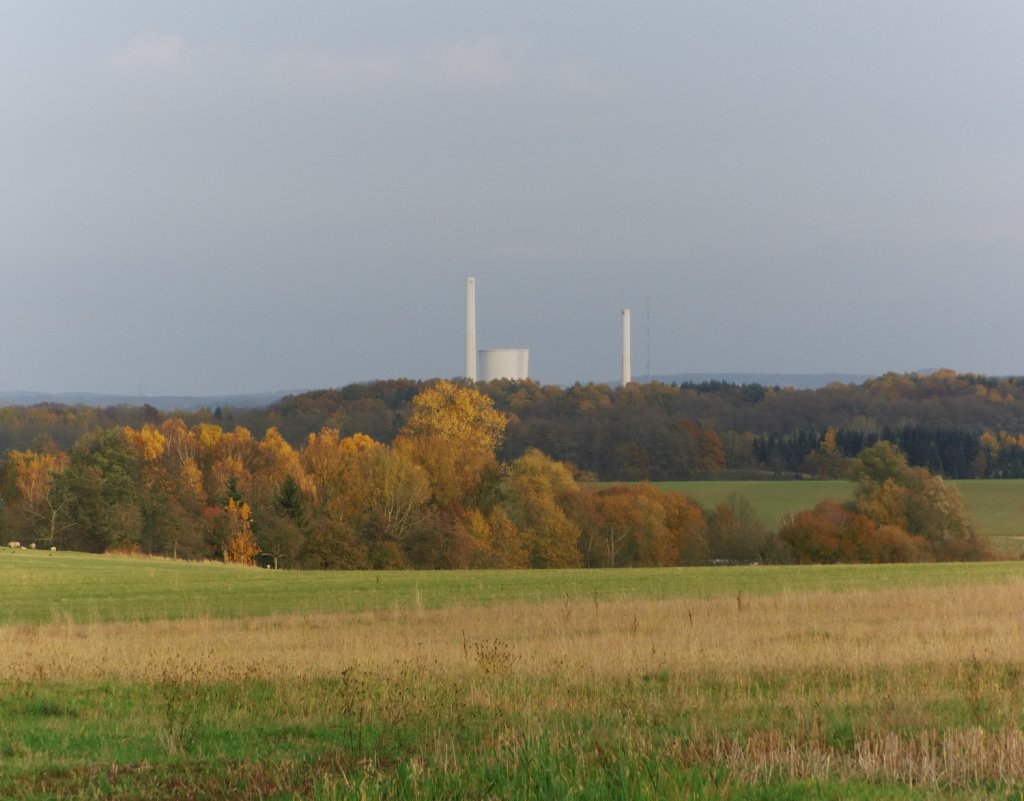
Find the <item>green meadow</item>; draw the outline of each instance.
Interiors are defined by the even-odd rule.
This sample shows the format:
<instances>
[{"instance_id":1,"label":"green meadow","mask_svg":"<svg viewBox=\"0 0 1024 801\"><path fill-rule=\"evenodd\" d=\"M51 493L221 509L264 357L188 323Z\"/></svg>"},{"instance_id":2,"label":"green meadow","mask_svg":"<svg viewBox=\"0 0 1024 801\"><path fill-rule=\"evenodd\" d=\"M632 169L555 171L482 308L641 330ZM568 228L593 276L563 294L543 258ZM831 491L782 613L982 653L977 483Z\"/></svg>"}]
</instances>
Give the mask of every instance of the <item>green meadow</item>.
<instances>
[{"instance_id":1,"label":"green meadow","mask_svg":"<svg viewBox=\"0 0 1024 801\"><path fill-rule=\"evenodd\" d=\"M31 623L142 621L211 617L232 618L272 615L346 613L564 601L733 597L739 594L765 594L794 591L834 591L1013 580L1021 574L1017 565L1005 562L919 565L751 566L742 570L717 568L659 568L533 571L278 571L166 559L32 551L24 549L16 553L0 549L0 624Z\"/></svg>"},{"instance_id":2,"label":"green meadow","mask_svg":"<svg viewBox=\"0 0 1024 801\"><path fill-rule=\"evenodd\" d=\"M1012 799L1024 792L1024 630L1019 625L1024 569L1019 563L698 568L652 570L304 573L109 556L11 551L0 551L0 799L664 799Z\"/></svg>"},{"instance_id":3,"label":"green meadow","mask_svg":"<svg viewBox=\"0 0 1024 801\"><path fill-rule=\"evenodd\" d=\"M658 486L686 494L708 510L734 496L747 498L764 524L774 529L784 515L811 508L824 499L847 501L853 497L855 484L840 480L804 481L711 481L659 482ZM1006 556L1018 556L1024 546L1024 480L977 479L953 481L965 500L979 528L991 537L997 549Z\"/></svg>"},{"instance_id":4,"label":"green meadow","mask_svg":"<svg viewBox=\"0 0 1024 801\"><path fill-rule=\"evenodd\" d=\"M846 501L853 497L855 484L844 480L828 480L808 481L701 481L657 482L657 486L666 490L680 492L695 500L708 510L734 497L746 498L751 504L762 523L772 528L776 527L784 515L815 507L817 503L827 499Z\"/></svg>"}]
</instances>

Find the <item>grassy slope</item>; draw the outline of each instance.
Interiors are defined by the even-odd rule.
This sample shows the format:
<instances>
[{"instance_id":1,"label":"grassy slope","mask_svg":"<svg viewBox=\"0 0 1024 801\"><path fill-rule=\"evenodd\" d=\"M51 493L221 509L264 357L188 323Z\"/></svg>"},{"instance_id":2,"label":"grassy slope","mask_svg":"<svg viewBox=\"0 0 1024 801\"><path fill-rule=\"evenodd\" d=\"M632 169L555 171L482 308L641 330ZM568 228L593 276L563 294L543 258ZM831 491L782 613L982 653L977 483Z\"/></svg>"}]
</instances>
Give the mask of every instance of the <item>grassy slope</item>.
<instances>
[{"instance_id":1,"label":"grassy slope","mask_svg":"<svg viewBox=\"0 0 1024 801\"><path fill-rule=\"evenodd\" d=\"M661 482L657 485L669 490L681 492L692 498L709 510L734 495L748 498L764 524L774 528L785 514L811 508L824 499L844 501L853 497L854 485L847 481L711 481Z\"/></svg>"},{"instance_id":2,"label":"grassy slope","mask_svg":"<svg viewBox=\"0 0 1024 801\"><path fill-rule=\"evenodd\" d=\"M774 526L784 514L810 508L823 499L847 500L853 497L854 484L844 481L697 481L693 482L661 482L659 486L685 493L707 508L711 508L734 494L748 498L766 524ZM997 537L1024 536L1024 480L966 480L953 482L959 489L980 528L989 535Z\"/></svg>"},{"instance_id":3,"label":"grassy slope","mask_svg":"<svg viewBox=\"0 0 1024 801\"><path fill-rule=\"evenodd\" d=\"M827 566L765 566L738 570L715 568L609 570L507 571L355 572L271 571L167 560L23 551L15 553L0 549L0 624L63 621L153 620L198 617L236 617L295 612L307 613L476 606L502 602L533 602L583 599L705 597L823 589L874 589L897 586L929 586L968 582L986 583L1018 580L1022 575L1018 565L1002 563L881 566L857 565Z\"/></svg>"},{"instance_id":4,"label":"grassy slope","mask_svg":"<svg viewBox=\"0 0 1024 801\"><path fill-rule=\"evenodd\" d=\"M0 608L8 621L59 620L59 624L6 626L9 671L0 676L0 797L38 801L55 798L648 798L791 799L1020 797L1024 683L1016 656L1024 642L1017 621L1024 566L1013 564L442 573L292 573L120 558L0 552ZM365 609L380 610L368 616L142 624L79 627L63 620ZM502 615L457 607L524 600L530 607L503 607ZM685 602L607 599L687 597Z\"/></svg>"}]
</instances>

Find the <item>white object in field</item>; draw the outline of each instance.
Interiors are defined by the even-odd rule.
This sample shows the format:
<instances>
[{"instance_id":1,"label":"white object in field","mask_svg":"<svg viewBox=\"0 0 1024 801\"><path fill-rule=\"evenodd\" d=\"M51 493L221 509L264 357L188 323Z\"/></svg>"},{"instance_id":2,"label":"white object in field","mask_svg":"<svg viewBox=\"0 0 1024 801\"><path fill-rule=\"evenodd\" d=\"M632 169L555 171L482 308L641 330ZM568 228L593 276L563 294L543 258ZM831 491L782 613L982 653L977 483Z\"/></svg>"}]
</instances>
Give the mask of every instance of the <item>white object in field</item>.
<instances>
[{"instance_id":1,"label":"white object in field","mask_svg":"<svg viewBox=\"0 0 1024 801\"><path fill-rule=\"evenodd\" d=\"M481 380L486 382L499 379L524 380L528 379L528 371L529 349L487 349L479 351Z\"/></svg>"}]
</instances>

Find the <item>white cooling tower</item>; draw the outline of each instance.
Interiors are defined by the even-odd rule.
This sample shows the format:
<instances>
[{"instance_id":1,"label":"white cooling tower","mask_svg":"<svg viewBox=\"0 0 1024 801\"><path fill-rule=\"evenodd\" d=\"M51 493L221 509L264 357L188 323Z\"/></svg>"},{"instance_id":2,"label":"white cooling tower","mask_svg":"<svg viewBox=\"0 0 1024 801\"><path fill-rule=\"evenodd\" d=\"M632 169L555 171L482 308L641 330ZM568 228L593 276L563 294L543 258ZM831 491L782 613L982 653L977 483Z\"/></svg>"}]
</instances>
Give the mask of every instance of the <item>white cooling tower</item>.
<instances>
[{"instance_id":1,"label":"white cooling tower","mask_svg":"<svg viewBox=\"0 0 1024 801\"><path fill-rule=\"evenodd\" d=\"M475 298L475 277L466 277L466 310L465 377L471 382L477 382L477 366L476 327Z\"/></svg>"},{"instance_id":2,"label":"white cooling tower","mask_svg":"<svg viewBox=\"0 0 1024 801\"><path fill-rule=\"evenodd\" d=\"M487 349L479 351L481 380L485 382L499 379L522 380L528 379L528 371L529 349Z\"/></svg>"}]
</instances>

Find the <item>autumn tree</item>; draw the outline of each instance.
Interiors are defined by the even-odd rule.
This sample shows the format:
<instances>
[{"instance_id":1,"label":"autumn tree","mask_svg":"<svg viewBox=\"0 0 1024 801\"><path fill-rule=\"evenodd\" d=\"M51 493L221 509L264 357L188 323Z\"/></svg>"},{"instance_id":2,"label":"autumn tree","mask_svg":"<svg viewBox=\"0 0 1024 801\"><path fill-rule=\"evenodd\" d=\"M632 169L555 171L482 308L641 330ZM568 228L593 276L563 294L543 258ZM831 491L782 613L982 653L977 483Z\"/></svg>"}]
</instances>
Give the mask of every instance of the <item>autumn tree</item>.
<instances>
[{"instance_id":1,"label":"autumn tree","mask_svg":"<svg viewBox=\"0 0 1024 801\"><path fill-rule=\"evenodd\" d=\"M507 423L507 416L494 410L492 401L475 389L456 385L446 381L439 381L413 397L411 415L394 444L396 448L404 450L426 471L430 481L432 498L435 505L442 508L460 504L473 506L484 500L482 494L495 490L499 477L495 453Z\"/></svg>"},{"instance_id":2,"label":"autumn tree","mask_svg":"<svg viewBox=\"0 0 1024 801\"><path fill-rule=\"evenodd\" d=\"M853 514L834 501L823 501L812 510L806 510L785 517L778 533L779 538L791 548L796 560L801 563L830 563L858 561L856 544L849 531ZM867 518L862 516L861 524L871 525Z\"/></svg>"},{"instance_id":3,"label":"autumn tree","mask_svg":"<svg viewBox=\"0 0 1024 801\"><path fill-rule=\"evenodd\" d=\"M823 501L813 509L785 517L777 536L789 546L796 561L804 563L871 562L894 562L929 561L935 557L926 538L908 533L901 528L890 525L879 526L867 515L834 501Z\"/></svg>"},{"instance_id":4,"label":"autumn tree","mask_svg":"<svg viewBox=\"0 0 1024 801\"><path fill-rule=\"evenodd\" d=\"M300 456L302 467L308 479L311 497L311 503L314 508L334 517L354 518L358 509L365 508L367 495L366 476L366 466L372 454L385 447L366 435L358 434L342 438L337 429L325 428L319 432L308 434L307 443Z\"/></svg>"},{"instance_id":5,"label":"autumn tree","mask_svg":"<svg viewBox=\"0 0 1024 801\"><path fill-rule=\"evenodd\" d=\"M404 565L406 548L411 538L423 521L427 503L430 498L430 482L427 474L406 449L397 447L377 449L370 457L367 464L369 492L366 523L372 542L370 550L371 563L378 567L395 567Z\"/></svg>"},{"instance_id":6,"label":"autumn tree","mask_svg":"<svg viewBox=\"0 0 1024 801\"><path fill-rule=\"evenodd\" d=\"M285 481L290 477L294 485L294 490L301 493L305 487L310 485L303 468L299 454L280 434L276 428L270 427L249 452L249 458L245 466L249 484L244 490L247 497L264 505L272 504Z\"/></svg>"},{"instance_id":7,"label":"autumn tree","mask_svg":"<svg viewBox=\"0 0 1024 801\"><path fill-rule=\"evenodd\" d=\"M665 491L651 487L657 491L657 498L664 510L664 533L661 539L655 543L658 564L669 565L694 565L706 563L710 556L710 552L707 534L707 522L702 506L681 493Z\"/></svg>"},{"instance_id":8,"label":"autumn tree","mask_svg":"<svg viewBox=\"0 0 1024 801\"><path fill-rule=\"evenodd\" d=\"M854 503L845 505L830 501L822 502L813 509L789 516L780 528L778 538L789 546L797 560L811 562L865 562L981 559L989 555L987 544L976 529L955 487L921 467L909 467L905 456L891 443L882 441L864 450L854 461L853 470L858 486Z\"/></svg>"},{"instance_id":9,"label":"autumn tree","mask_svg":"<svg viewBox=\"0 0 1024 801\"><path fill-rule=\"evenodd\" d=\"M818 448L808 455L804 461L803 468L804 472L823 478L839 478L847 474L849 467L849 462L842 454L839 449L837 439L838 432L834 426L830 426L822 437Z\"/></svg>"},{"instance_id":10,"label":"autumn tree","mask_svg":"<svg viewBox=\"0 0 1024 801\"><path fill-rule=\"evenodd\" d=\"M213 441L208 445L204 445L205 461L209 466L205 473L207 481L207 494L210 499L221 499L228 495L228 485L233 483L241 497L247 497L252 490L254 479L250 470L251 465L256 461L258 443L247 429L239 427L227 432L220 431L216 426L205 424L200 427L200 441L203 442L208 436Z\"/></svg>"},{"instance_id":11,"label":"autumn tree","mask_svg":"<svg viewBox=\"0 0 1024 801\"><path fill-rule=\"evenodd\" d=\"M453 526L446 553L446 565L453 568L522 568L527 566L529 555L526 542L518 529L501 506L496 506L487 514L478 509L470 509Z\"/></svg>"},{"instance_id":12,"label":"autumn tree","mask_svg":"<svg viewBox=\"0 0 1024 801\"><path fill-rule=\"evenodd\" d=\"M906 456L892 443L885 441L881 441L863 450L854 461L852 472L854 479L860 483L863 492L868 492L874 487L880 486L890 479L900 483L907 475L908 467Z\"/></svg>"},{"instance_id":13,"label":"autumn tree","mask_svg":"<svg viewBox=\"0 0 1024 801\"><path fill-rule=\"evenodd\" d=\"M307 443L300 456L311 490L304 514L306 535L302 561L311 566L322 568L364 568L369 566L369 544L365 532L370 501L370 465L375 454L386 447L362 433L343 438L337 429L323 428L320 432L308 434Z\"/></svg>"},{"instance_id":14,"label":"autumn tree","mask_svg":"<svg viewBox=\"0 0 1024 801\"><path fill-rule=\"evenodd\" d=\"M760 521L750 500L744 496L733 494L721 502L709 513L707 522L709 547L712 558L733 562L742 563L765 560L770 542L770 534L766 526Z\"/></svg>"},{"instance_id":15,"label":"autumn tree","mask_svg":"<svg viewBox=\"0 0 1024 801\"><path fill-rule=\"evenodd\" d=\"M492 400L472 388L458 386L448 381L439 381L415 396L412 401L412 413L401 434L410 438L421 437L431 438L446 445L447 449L455 453L475 452L493 454L501 440L507 421L506 416L494 410Z\"/></svg>"},{"instance_id":16,"label":"autumn tree","mask_svg":"<svg viewBox=\"0 0 1024 801\"><path fill-rule=\"evenodd\" d=\"M509 465L507 478L502 486L503 506L509 518L521 534L529 566L542 568L575 567L582 563L578 546L581 530L569 513L573 505L573 495L580 491L569 468L532 449Z\"/></svg>"},{"instance_id":17,"label":"autumn tree","mask_svg":"<svg viewBox=\"0 0 1024 801\"><path fill-rule=\"evenodd\" d=\"M680 493L669 493L649 484L627 486L621 485L606 488L596 493L597 515L589 521L592 528L584 534L589 564L596 566L668 566L705 563L708 555L705 520L701 508Z\"/></svg>"},{"instance_id":18,"label":"autumn tree","mask_svg":"<svg viewBox=\"0 0 1024 801\"><path fill-rule=\"evenodd\" d=\"M937 559L970 559L985 558L989 553L987 543L976 527L956 486L920 467L908 467L905 456L892 444L882 441L862 452L854 462L854 474L859 483L855 501L857 510L869 517L879 526L888 526L925 539Z\"/></svg>"},{"instance_id":19,"label":"autumn tree","mask_svg":"<svg viewBox=\"0 0 1024 801\"><path fill-rule=\"evenodd\" d=\"M244 502L237 502L234 497L229 497L225 510L225 537L222 558L225 563L234 563L246 565L253 565L256 556L260 553L260 549L256 543L252 528L251 510L248 504Z\"/></svg>"},{"instance_id":20,"label":"autumn tree","mask_svg":"<svg viewBox=\"0 0 1024 801\"><path fill-rule=\"evenodd\" d=\"M172 557L199 558L209 555L203 535L203 508L208 503L203 473L199 462L201 447L200 438L194 430L189 429L181 418L168 418L160 423L159 432L163 439L163 451L158 472L159 484L150 491L144 545L150 552L163 553ZM151 467L146 469L152 477L153 472Z\"/></svg>"},{"instance_id":21,"label":"autumn tree","mask_svg":"<svg viewBox=\"0 0 1024 801\"><path fill-rule=\"evenodd\" d=\"M68 524L64 518L63 513L69 502L69 496L59 490L55 480L67 469L69 461L67 454L60 452L10 451L7 457L3 487L4 508L7 513L7 525L25 540L38 541L45 544L61 545L60 534Z\"/></svg>"},{"instance_id":22,"label":"autumn tree","mask_svg":"<svg viewBox=\"0 0 1024 801\"><path fill-rule=\"evenodd\" d=\"M428 494L414 537L407 538L406 552L417 565L425 567L456 567L470 561L486 561L489 522L498 499L501 470L495 455L507 422L506 416L494 410L492 400L473 388L438 380L412 398L409 418L392 444L392 451L420 468L427 480Z\"/></svg>"}]
</instances>

